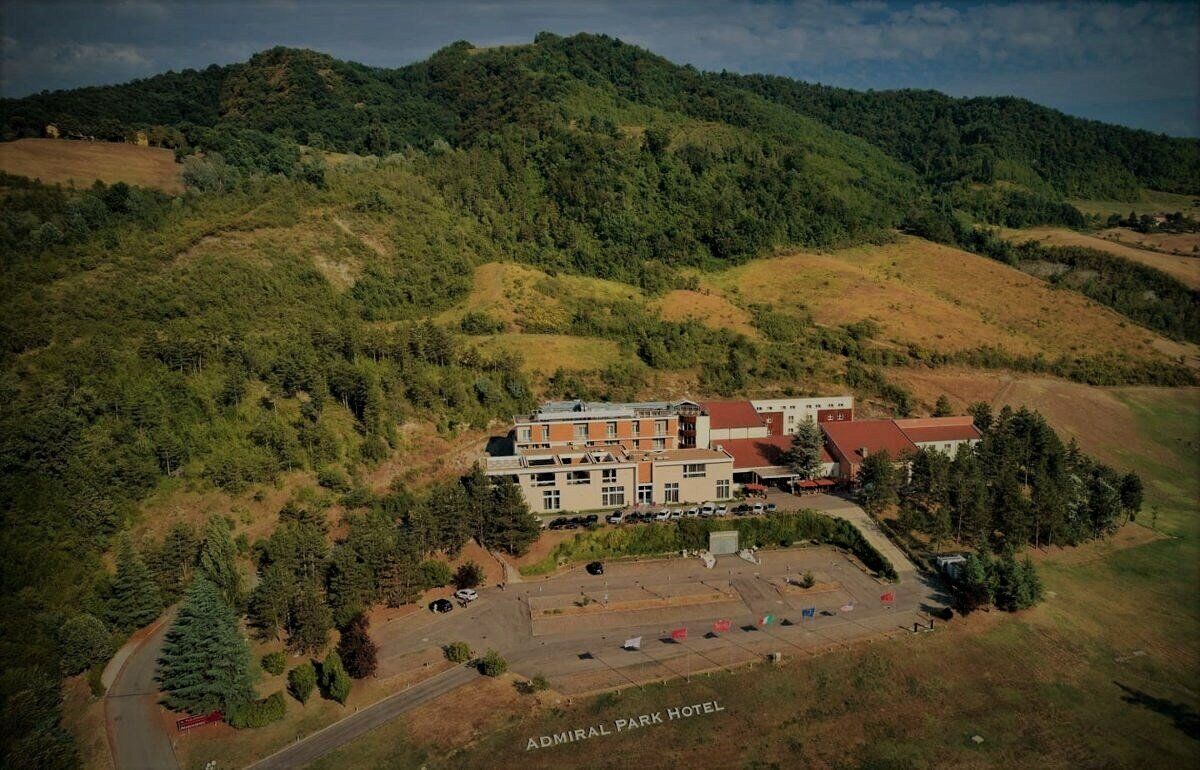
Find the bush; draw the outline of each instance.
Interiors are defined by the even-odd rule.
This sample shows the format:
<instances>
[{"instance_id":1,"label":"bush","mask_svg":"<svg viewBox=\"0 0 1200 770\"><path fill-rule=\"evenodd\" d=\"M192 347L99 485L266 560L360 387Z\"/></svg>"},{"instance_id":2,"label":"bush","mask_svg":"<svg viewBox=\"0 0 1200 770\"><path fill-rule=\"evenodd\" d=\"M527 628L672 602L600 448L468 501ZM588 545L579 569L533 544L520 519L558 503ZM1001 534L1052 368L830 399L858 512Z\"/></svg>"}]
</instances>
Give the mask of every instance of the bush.
<instances>
[{"instance_id":1,"label":"bush","mask_svg":"<svg viewBox=\"0 0 1200 770\"><path fill-rule=\"evenodd\" d=\"M377 647L368 634L369 623L365 616L360 613L353 618L341 636L338 646L338 652L348 674L353 678L362 679L374 674L377 664Z\"/></svg>"},{"instance_id":2,"label":"bush","mask_svg":"<svg viewBox=\"0 0 1200 770\"><path fill-rule=\"evenodd\" d=\"M470 660L472 656L472 651L468 643L460 641L447 644L442 648L447 659L456 663L464 663Z\"/></svg>"},{"instance_id":3,"label":"bush","mask_svg":"<svg viewBox=\"0 0 1200 770\"><path fill-rule=\"evenodd\" d=\"M91 614L81 613L68 619L59 629L60 665L65 675L76 675L96 664L105 661L112 652L112 642L110 633L101 620Z\"/></svg>"},{"instance_id":4,"label":"bush","mask_svg":"<svg viewBox=\"0 0 1200 770\"><path fill-rule=\"evenodd\" d=\"M286 704L282 692L277 692L264 699L254 701L234 707L227 716L228 723L237 729L258 728L283 719L286 714Z\"/></svg>"},{"instance_id":5,"label":"bush","mask_svg":"<svg viewBox=\"0 0 1200 770\"><path fill-rule=\"evenodd\" d=\"M457 569L453 577L453 582L458 589L474 588L480 585L484 580L485 575L482 567L474 561L468 561Z\"/></svg>"},{"instance_id":6,"label":"bush","mask_svg":"<svg viewBox=\"0 0 1200 770\"><path fill-rule=\"evenodd\" d=\"M442 587L450 583L454 576L448 564L444 562L436 560L428 560L421 562L419 569L422 583L428 588Z\"/></svg>"},{"instance_id":7,"label":"bush","mask_svg":"<svg viewBox=\"0 0 1200 770\"><path fill-rule=\"evenodd\" d=\"M286 667L286 656L282 651L269 652L261 658L261 668L268 673L274 675L278 675L283 673Z\"/></svg>"},{"instance_id":8,"label":"bush","mask_svg":"<svg viewBox=\"0 0 1200 770\"><path fill-rule=\"evenodd\" d=\"M811 588L815 583L815 579L811 571L806 571L799 580L799 586L803 588Z\"/></svg>"},{"instance_id":9,"label":"bush","mask_svg":"<svg viewBox=\"0 0 1200 770\"><path fill-rule=\"evenodd\" d=\"M489 649L485 655L480 659L480 672L486 676L495 677L502 675L507 669L507 662L497 651Z\"/></svg>"},{"instance_id":10,"label":"bush","mask_svg":"<svg viewBox=\"0 0 1200 770\"><path fill-rule=\"evenodd\" d=\"M538 692L546 690L549 688L549 683L546 677L541 674L537 674L528 682L528 687L531 692Z\"/></svg>"},{"instance_id":11,"label":"bush","mask_svg":"<svg viewBox=\"0 0 1200 770\"><path fill-rule=\"evenodd\" d=\"M311 662L305 662L291 670L288 675L288 691L301 703L305 703L317 684L317 678L315 670Z\"/></svg>"},{"instance_id":12,"label":"bush","mask_svg":"<svg viewBox=\"0 0 1200 770\"><path fill-rule=\"evenodd\" d=\"M325 466L318 470L317 479L319 485L336 492L344 493L351 491L351 486L349 478L341 469L334 466Z\"/></svg>"},{"instance_id":13,"label":"bush","mask_svg":"<svg viewBox=\"0 0 1200 770\"><path fill-rule=\"evenodd\" d=\"M352 685L351 680L345 669L337 652L333 651L326 658L321 667L321 683L325 697L338 702L344 704L349 694Z\"/></svg>"}]
</instances>

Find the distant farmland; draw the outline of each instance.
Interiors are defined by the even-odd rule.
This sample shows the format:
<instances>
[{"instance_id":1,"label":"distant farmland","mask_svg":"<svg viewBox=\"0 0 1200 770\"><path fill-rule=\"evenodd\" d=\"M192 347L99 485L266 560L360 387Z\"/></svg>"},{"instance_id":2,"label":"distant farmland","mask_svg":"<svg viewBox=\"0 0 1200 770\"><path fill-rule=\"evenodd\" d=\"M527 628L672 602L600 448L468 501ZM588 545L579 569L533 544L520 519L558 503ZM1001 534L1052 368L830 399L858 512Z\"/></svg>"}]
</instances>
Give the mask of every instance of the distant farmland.
<instances>
[{"instance_id":1,"label":"distant farmland","mask_svg":"<svg viewBox=\"0 0 1200 770\"><path fill-rule=\"evenodd\" d=\"M111 184L119 181L158 189L171 195L182 192L181 168L171 150L121 143L78 141L42 138L26 138L0 144L0 170L10 174L39 179L43 182L86 187L98 180Z\"/></svg>"}]
</instances>

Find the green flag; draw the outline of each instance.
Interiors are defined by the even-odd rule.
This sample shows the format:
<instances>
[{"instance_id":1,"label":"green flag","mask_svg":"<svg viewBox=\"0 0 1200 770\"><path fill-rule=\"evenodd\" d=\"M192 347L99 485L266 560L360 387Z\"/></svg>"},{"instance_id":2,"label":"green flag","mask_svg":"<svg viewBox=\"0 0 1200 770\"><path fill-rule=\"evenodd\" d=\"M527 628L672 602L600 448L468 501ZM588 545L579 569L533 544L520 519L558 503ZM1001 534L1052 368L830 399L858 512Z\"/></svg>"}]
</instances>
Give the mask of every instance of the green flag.
<instances>
[{"instance_id":1,"label":"green flag","mask_svg":"<svg viewBox=\"0 0 1200 770\"><path fill-rule=\"evenodd\" d=\"M764 627L769 625L773 623L775 618L773 614L765 614L760 620L759 625Z\"/></svg>"}]
</instances>

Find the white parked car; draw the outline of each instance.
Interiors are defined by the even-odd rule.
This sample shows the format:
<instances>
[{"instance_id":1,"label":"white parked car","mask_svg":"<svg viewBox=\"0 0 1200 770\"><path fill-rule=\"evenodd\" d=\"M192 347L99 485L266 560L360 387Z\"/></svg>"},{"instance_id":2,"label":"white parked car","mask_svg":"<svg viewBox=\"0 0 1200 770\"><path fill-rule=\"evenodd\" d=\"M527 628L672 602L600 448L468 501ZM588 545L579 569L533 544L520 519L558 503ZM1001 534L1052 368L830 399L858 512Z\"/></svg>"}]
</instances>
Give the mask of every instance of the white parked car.
<instances>
[{"instance_id":1,"label":"white parked car","mask_svg":"<svg viewBox=\"0 0 1200 770\"><path fill-rule=\"evenodd\" d=\"M670 511L670 519L674 520L682 518L684 512L680 509L674 509Z\"/></svg>"},{"instance_id":2,"label":"white parked car","mask_svg":"<svg viewBox=\"0 0 1200 770\"><path fill-rule=\"evenodd\" d=\"M698 517L700 514L699 509L695 507L692 507L687 509L684 513L685 516L691 518Z\"/></svg>"},{"instance_id":3,"label":"white parked car","mask_svg":"<svg viewBox=\"0 0 1200 770\"><path fill-rule=\"evenodd\" d=\"M753 503L752 512L754 514L763 514L766 509L766 505L762 501Z\"/></svg>"},{"instance_id":4,"label":"white parked car","mask_svg":"<svg viewBox=\"0 0 1200 770\"><path fill-rule=\"evenodd\" d=\"M716 507L715 515L720 516L724 516L728 513L728 509L725 504L721 504Z\"/></svg>"},{"instance_id":5,"label":"white parked car","mask_svg":"<svg viewBox=\"0 0 1200 770\"><path fill-rule=\"evenodd\" d=\"M623 523L625 515L624 512L617 511L613 513L607 517L608 524L618 525Z\"/></svg>"},{"instance_id":6,"label":"white parked car","mask_svg":"<svg viewBox=\"0 0 1200 770\"><path fill-rule=\"evenodd\" d=\"M660 510L655 516L655 521L665 521L669 519L671 515L671 511L667 509Z\"/></svg>"},{"instance_id":7,"label":"white parked car","mask_svg":"<svg viewBox=\"0 0 1200 770\"><path fill-rule=\"evenodd\" d=\"M716 515L716 507L714 503L710 502L704 502L700 508L700 514L707 517Z\"/></svg>"},{"instance_id":8,"label":"white parked car","mask_svg":"<svg viewBox=\"0 0 1200 770\"><path fill-rule=\"evenodd\" d=\"M468 588L456 590L453 596L460 601L469 603L475 601L478 597L476 590Z\"/></svg>"}]
</instances>

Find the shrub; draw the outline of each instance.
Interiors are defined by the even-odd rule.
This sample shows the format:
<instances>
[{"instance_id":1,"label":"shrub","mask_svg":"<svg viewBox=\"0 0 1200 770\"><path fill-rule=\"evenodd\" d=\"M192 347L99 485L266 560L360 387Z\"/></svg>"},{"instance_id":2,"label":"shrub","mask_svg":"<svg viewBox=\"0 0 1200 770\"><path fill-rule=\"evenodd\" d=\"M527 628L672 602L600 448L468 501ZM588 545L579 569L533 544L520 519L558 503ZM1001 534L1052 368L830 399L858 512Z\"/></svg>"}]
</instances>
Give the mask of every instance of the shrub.
<instances>
[{"instance_id":1,"label":"shrub","mask_svg":"<svg viewBox=\"0 0 1200 770\"><path fill-rule=\"evenodd\" d=\"M472 656L472 651L468 643L461 641L446 644L443 648L444 653L447 659L456 663L464 663L470 660Z\"/></svg>"},{"instance_id":2,"label":"shrub","mask_svg":"<svg viewBox=\"0 0 1200 770\"><path fill-rule=\"evenodd\" d=\"M93 615L82 613L69 618L59 629L59 643L61 652L60 663L63 673L67 675L79 674L93 665L105 661L112 651L112 642L110 634L103 622Z\"/></svg>"},{"instance_id":3,"label":"shrub","mask_svg":"<svg viewBox=\"0 0 1200 770\"><path fill-rule=\"evenodd\" d=\"M318 470L317 479L319 485L336 492L344 493L351 491L351 485L349 479L343 470L334 466L325 466Z\"/></svg>"},{"instance_id":4,"label":"shrub","mask_svg":"<svg viewBox=\"0 0 1200 770\"><path fill-rule=\"evenodd\" d=\"M436 560L428 560L421 562L419 569L422 582L426 587L431 588L444 586L450 583L453 578L453 574L448 564L444 562Z\"/></svg>"},{"instance_id":5,"label":"shrub","mask_svg":"<svg viewBox=\"0 0 1200 770\"><path fill-rule=\"evenodd\" d=\"M289 671L288 678L288 691L301 703L305 703L317 684L317 678L315 670L311 662L307 661Z\"/></svg>"},{"instance_id":6,"label":"shrub","mask_svg":"<svg viewBox=\"0 0 1200 770\"><path fill-rule=\"evenodd\" d=\"M811 571L806 571L799 580L800 587L805 588L811 588L815 583L815 579Z\"/></svg>"},{"instance_id":7,"label":"shrub","mask_svg":"<svg viewBox=\"0 0 1200 770\"><path fill-rule=\"evenodd\" d=\"M465 563L458 568L453 577L453 582L458 589L474 588L480 585L484 580L485 575L483 569L479 564L472 560Z\"/></svg>"},{"instance_id":8,"label":"shrub","mask_svg":"<svg viewBox=\"0 0 1200 770\"><path fill-rule=\"evenodd\" d=\"M333 650L326 658L321 667L321 683L325 697L343 704L348 696L351 688L351 680L345 669L337 652Z\"/></svg>"},{"instance_id":9,"label":"shrub","mask_svg":"<svg viewBox=\"0 0 1200 770\"><path fill-rule=\"evenodd\" d=\"M502 675L507 669L507 662L497 651L489 649L480 660L480 672L486 676L495 677Z\"/></svg>"},{"instance_id":10,"label":"shrub","mask_svg":"<svg viewBox=\"0 0 1200 770\"><path fill-rule=\"evenodd\" d=\"M546 677L541 674L536 675L529 681L528 686L531 692L537 692L547 690L549 687L549 683Z\"/></svg>"},{"instance_id":11,"label":"shrub","mask_svg":"<svg viewBox=\"0 0 1200 770\"><path fill-rule=\"evenodd\" d=\"M286 665L286 656L282 651L269 652L261 658L261 668L268 673L274 675L278 675L284 672Z\"/></svg>"},{"instance_id":12,"label":"shrub","mask_svg":"<svg viewBox=\"0 0 1200 770\"><path fill-rule=\"evenodd\" d=\"M230 710L227 719L230 725L238 729L253 728L258 728L283 719L286 714L286 704L282 692L277 692L266 698L239 705Z\"/></svg>"}]
</instances>

